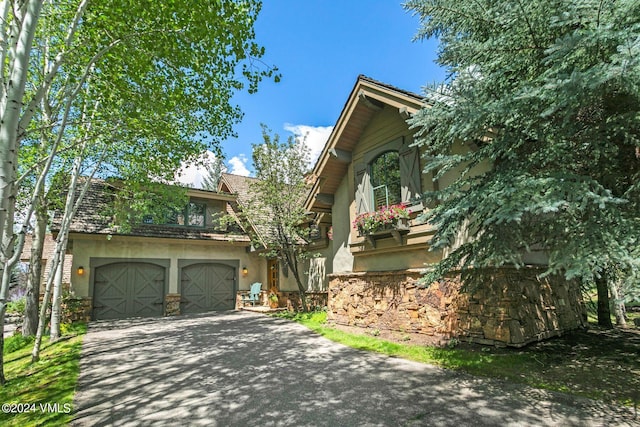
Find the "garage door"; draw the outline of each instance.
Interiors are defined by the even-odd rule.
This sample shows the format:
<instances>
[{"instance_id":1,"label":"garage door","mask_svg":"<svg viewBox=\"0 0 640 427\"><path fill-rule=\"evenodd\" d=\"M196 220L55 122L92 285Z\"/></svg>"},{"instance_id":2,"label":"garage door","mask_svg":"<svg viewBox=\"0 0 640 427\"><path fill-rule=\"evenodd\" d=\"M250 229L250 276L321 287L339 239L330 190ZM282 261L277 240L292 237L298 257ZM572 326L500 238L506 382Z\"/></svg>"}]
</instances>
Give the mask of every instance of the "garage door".
<instances>
[{"instance_id":1,"label":"garage door","mask_svg":"<svg viewBox=\"0 0 640 427\"><path fill-rule=\"evenodd\" d=\"M154 264L142 262L118 262L95 268L94 293L94 316L95 320L112 319L118 319L132 317L145 317L162 316L165 284L165 268Z\"/></svg>"},{"instance_id":2,"label":"garage door","mask_svg":"<svg viewBox=\"0 0 640 427\"><path fill-rule=\"evenodd\" d=\"M235 308L235 277L236 273L235 268L228 265L216 263L197 263L186 266L181 269L181 313L196 313L219 310L229 310Z\"/></svg>"}]
</instances>

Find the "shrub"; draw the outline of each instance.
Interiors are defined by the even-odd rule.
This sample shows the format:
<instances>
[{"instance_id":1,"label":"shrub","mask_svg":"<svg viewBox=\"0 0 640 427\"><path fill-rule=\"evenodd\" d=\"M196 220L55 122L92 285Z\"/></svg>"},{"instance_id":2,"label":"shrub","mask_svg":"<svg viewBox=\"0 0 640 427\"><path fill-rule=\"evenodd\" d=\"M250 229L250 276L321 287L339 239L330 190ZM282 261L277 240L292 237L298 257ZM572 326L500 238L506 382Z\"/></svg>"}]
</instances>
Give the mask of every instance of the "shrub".
<instances>
[{"instance_id":1,"label":"shrub","mask_svg":"<svg viewBox=\"0 0 640 427\"><path fill-rule=\"evenodd\" d=\"M26 299L25 297L21 297L21 298L14 300L8 302L6 306L6 313L13 314L23 314L25 310Z\"/></svg>"},{"instance_id":2,"label":"shrub","mask_svg":"<svg viewBox=\"0 0 640 427\"><path fill-rule=\"evenodd\" d=\"M28 346L28 345L32 344L34 340L34 336L25 337L19 334L4 339L4 350L3 354L8 354L16 351Z\"/></svg>"}]
</instances>

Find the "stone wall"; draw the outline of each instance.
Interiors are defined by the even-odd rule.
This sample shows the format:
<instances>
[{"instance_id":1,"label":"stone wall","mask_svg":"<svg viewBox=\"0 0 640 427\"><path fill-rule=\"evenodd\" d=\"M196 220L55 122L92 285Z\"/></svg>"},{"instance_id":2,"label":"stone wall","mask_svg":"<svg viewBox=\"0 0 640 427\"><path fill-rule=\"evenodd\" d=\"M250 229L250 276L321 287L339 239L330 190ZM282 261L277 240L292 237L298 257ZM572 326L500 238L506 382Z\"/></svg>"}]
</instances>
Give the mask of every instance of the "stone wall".
<instances>
[{"instance_id":1,"label":"stone wall","mask_svg":"<svg viewBox=\"0 0 640 427\"><path fill-rule=\"evenodd\" d=\"M299 291L279 291L279 307L285 307L291 311L298 311L302 307L302 303ZM318 291L316 292L306 292L305 296L310 310L323 309L327 306L327 299L328 297L327 292Z\"/></svg>"},{"instance_id":2,"label":"stone wall","mask_svg":"<svg viewBox=\"0 0 640 427\"><path fill-rule=\"evenodd\" d=\"M339 324L426 334L446 340L452 338L481 343L521 346L530 342L558 335L570 330L587 326L586 312L577 283L565 281L557 277L539 280L535 277L538 270L532 269L518 270L506 268L486 272L481 286L477 286L475 291L460 293L460 277L443 280L426 287L419 285L418 281L422 274L419 270L334 274L329 276L328 319Z\"/></svg>"},{"instance_id":3,"label":"stone wall","mask_svg":"<svg viewBox=\"0 0 640 427\"><path fill-rule=\"evenodd\" d=\"M176 316L181 314L180 310L180 306L181 294L166 294L164 298L165 300L165 309L164 316Z\"/></svg>"},{"instance_id":4,"label":"stone wall","mask_svg":"<svg viewBox=\"0 0 640 427\"><path fill-rule=\"evenodd\" d=\"M278 308L286 308L290 311L298 311L302 305L300 295L298 291L278 291ZM327 305L328 293L321 291L317 291L315 292L306 292L306 296L307 302L311 309L324 309ZM238 291L236 297L236 309L242 309L243 305L242 298L243 295L248 295L250 291ZM259 306L270 306L268 298L269 292L265 291L262 291L260 297L260 302L256 304Z\"/></svg>"},{"instance_id":5,"label":"stone wall","mask_svg":"<svg viewBox=\"0 0 640 427\"><path fill-rule=\"evenodd\" d=\"M93 307L92 299L88 297L70 298L72 297L63 299L62 308L62 323L85 322L89 322L91 319L91 315Z\"/></svg>"}]
</instances>

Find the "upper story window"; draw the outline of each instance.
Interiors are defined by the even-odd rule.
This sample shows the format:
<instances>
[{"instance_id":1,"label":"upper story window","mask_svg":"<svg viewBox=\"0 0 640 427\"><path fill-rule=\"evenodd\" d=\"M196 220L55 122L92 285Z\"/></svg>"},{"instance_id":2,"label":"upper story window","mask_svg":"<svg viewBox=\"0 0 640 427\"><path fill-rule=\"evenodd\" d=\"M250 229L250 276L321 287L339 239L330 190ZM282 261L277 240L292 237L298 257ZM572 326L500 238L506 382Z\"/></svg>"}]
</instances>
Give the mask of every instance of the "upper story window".
<instances>
[{"instance_id":1,"label":"upper story window","mask_svg":"<svg viewBox=\"0 0 640 427\"><path fill-rule=\"evenodd\" d=\"M188 226L201 227L205 227L206 204L202 203L198 203L190 202L187 207L186 217Z\"/></svg>"},{"instance_id":2,"label":"upper story window","mask_svg":"<svg viewBox=\"0 0 640 427\"><path fill-rule=\"evenodd\" d=\"M411 138L400 137L363 155L361 161L354 163L355 195L356 215L379 210L382 206L388 206L400 203L410 203L421 196L421 173L418 147L413 146Z\"/></svg>"},{"instance_id":3,"label":"upper story window","mask_svg":"<svg viewBox=\"0 0 640 427\"><path fill-rule=\"evenodd\" d=\"M400 160L398 151L387 151L374 159L370 164L371 176L371 183L373 195L373 209L377 210L385 206L390 206L401 202L401 189Z\"/></svg>"},{"instance_id":4,"label":"upper story window","mask_svg":"<svg viewBox=\"0 0 640 427\"><path fill-rule=\"evenodd\" d=\"M193 227L205 227L206 223L206 203L189 202L183 210L177 210L168 214L163 224L168 225L175 225ZM153 224L155 223L152 216L147 216L143 218L143 223L148 224Z\"/></svg>"}]
</instances>

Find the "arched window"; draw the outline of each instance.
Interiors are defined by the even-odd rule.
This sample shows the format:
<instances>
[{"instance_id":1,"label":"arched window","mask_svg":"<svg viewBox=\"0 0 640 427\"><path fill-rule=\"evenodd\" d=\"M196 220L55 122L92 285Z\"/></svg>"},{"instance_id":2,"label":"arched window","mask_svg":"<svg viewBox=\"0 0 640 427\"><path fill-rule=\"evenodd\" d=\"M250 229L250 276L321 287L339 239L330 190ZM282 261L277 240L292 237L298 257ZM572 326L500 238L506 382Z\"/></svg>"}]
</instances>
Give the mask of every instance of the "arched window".
<instances>
[{"instance_id":1,"label":"arched window","mask_svg":"<svg viewBox=\"0 0 640 427\"><path fill-rule=\"evenodd\" d=\"M400 160L398 151L387 151L376 157L370 164L371 178L371 182L373 194L373 208L376 210L384 206L390 206L401 202L401 189Z\"/></svg>"}]
</instances>

